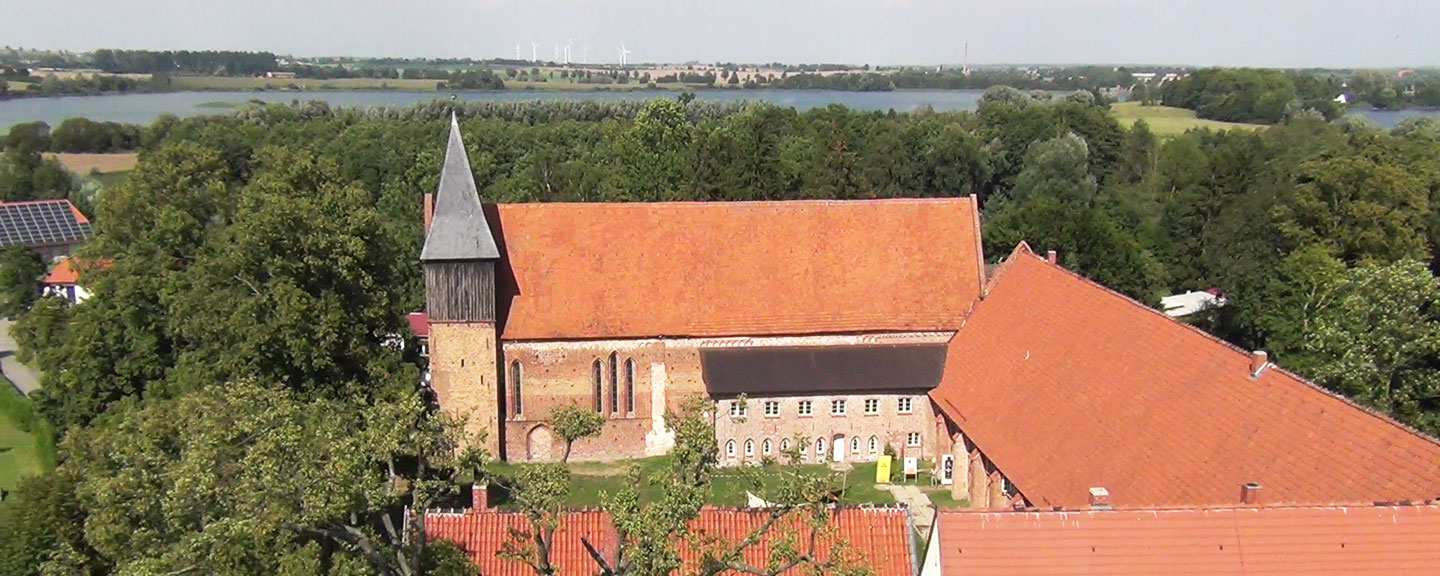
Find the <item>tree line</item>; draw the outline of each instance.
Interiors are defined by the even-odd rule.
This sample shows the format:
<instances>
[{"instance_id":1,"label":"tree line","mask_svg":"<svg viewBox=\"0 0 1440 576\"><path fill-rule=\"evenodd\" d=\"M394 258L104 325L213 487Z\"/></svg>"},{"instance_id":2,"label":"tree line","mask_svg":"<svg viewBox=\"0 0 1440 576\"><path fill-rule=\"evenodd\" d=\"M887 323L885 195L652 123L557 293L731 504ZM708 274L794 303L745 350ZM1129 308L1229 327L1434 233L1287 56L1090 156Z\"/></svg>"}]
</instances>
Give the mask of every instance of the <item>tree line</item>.
<instances>
[{"instance_id":1,"label":"tree line","mask_svg":"<svg viewBox=\"0 0 1440 576\"><path fill-rule=\"evenodd\" d=\"M104 72L122 74L179 74L237 76L254 76L277 69L277 56L269 52L227 51L166 51L98 49L91 55L92 65Z\"/></svg>"},{"instance_id":2,"label":"tree line","mask_svg":"<svg viewBox=\"0 0 1440 576\"><path fill-rule=\"evenodd\" d=\"M230 116L166 117L141 130L142 159L128 182L100 197L85 257L106 260L110 267L84 273L96 296L77 306L40 298L15 323L23 354L46 372L37 403L62 436L58 468L21 486L18 501L0 511L0 524L17 536L0 542L0 574L71 572L466 573L453 549L420 547L395 524L399 508L452 498L463 479L486 474L485 455L457 450L458 433L419 391L415 351L384 346L389 334L403 333L402 313L422 307L420 196L437 185L449 115L459 114L478 188L486 202L841 199L975 195L982 204L984 250L994 262L1021 240L1059 253L1061 264L1151 306L1166 293L1215 287L1230 301L1195 322L1245 349L1268 349L1283 366L1432 435L1440 431L1440 285L1434 275L1440 243L1440 123L1411 119L1390 131L1298 113L1263 131L1196 131L1161 141L1142 122L1122 127L1092 93L1051 94L992 87L975 112L868 112L833 106L802 111L761 103L717 104L686 97L638 102L434 102L401 109L336 109L319 102L244 106ZM626 491L606 503L623 522L631 574L670 575L680 523L703 502L716 445L704 419L675 414L676 462L657 478L634 476L632 485L664 493L658 504ZM549 566L538 552L562 509L567 467L529 467L514 478L532 530L517 551L542 576ZM819 478L795 476L788 511L821 504Z\"/></svg>"}]
</instances>

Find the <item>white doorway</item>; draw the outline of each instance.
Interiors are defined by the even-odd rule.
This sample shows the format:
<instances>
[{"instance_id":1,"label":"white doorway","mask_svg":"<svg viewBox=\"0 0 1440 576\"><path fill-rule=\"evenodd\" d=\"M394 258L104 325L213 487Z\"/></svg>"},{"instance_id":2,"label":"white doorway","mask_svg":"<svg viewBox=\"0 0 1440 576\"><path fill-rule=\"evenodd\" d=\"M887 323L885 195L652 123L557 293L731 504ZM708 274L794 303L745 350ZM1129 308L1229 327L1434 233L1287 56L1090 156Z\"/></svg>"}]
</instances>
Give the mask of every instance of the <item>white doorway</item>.
<instances>
[{"instance_id":1,"label":"white doorway","mask_svg":"<svg viewBox=\"0 0 1440 576\"><path fill-rule=\"evenodd\" d=\"M833 436L831 445L833 453L833 460L836 462L843 462L845 459L846 448L845 437L843 434L837 434Z\"/></svg>"}]
</instances>

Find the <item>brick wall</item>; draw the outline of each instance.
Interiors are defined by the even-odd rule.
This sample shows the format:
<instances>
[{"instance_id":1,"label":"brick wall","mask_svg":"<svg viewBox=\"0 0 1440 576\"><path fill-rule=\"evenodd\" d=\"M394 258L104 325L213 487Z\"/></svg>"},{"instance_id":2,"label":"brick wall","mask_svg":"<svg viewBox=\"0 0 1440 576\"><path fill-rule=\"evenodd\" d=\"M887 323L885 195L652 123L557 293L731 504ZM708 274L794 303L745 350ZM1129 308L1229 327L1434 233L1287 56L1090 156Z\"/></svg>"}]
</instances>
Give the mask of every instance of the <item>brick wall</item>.
<instances>
[{"instance_id":1,"label":"brick wall","mask_svg":"<svg viewBox=\"0 0 1440 576\"><path fill-rule=\"evenodd\" d=\"M496 336L493 323L432 323L430 327L429 346L429 366L431 386L442 409L467 418L466 429L470 433L485 433L485 448L493 455L500 454L502 431L495 427L499 413L496 364Z\"/></svg>"},{"instance_id":2,"label":"brick wall","mask_svg":"<svg viewBox=\"0 0 1440 576\"><path fill-rule=\"evenodd\" d=\"M928 397L923 394L897 394L875 393L777 397L752 396L744 399L745 417L732 417L731 406L741 404L737 399L720 400L717 407L716 430L721 449L721 463L728 465L758 461L764 457L764 440L771 440L771 456L779 458L780 441L799 435L809 439L804 456L806 462L822 461L816 454L816 441L821 438L825 439L824 461L833 461L835 452L834 443L837 437L844 441L842 457L845 461L874 461L882 454L887 443L902 457L930 458L933 453L934 429L934 412ZM845 415L832 414L832 401L844 400ZM766 416L765 410L767 401L778 403L778 415ZM866 414L865 400L877 400L878 412ZM901 398L910 400L911 408L907 414L898 411ZM811 415L800 415L800 404L807 401L811 403ZM908 442L910 433L920 434L919 446L910 446ZM852 452L854 438L860 439L858 454ZM751 454L746 455L746 442L753 442ZM875 451L870 450L871 437L876 439ZM735 451L730 451L731 441Z\"/></svg>"}]
</instances>

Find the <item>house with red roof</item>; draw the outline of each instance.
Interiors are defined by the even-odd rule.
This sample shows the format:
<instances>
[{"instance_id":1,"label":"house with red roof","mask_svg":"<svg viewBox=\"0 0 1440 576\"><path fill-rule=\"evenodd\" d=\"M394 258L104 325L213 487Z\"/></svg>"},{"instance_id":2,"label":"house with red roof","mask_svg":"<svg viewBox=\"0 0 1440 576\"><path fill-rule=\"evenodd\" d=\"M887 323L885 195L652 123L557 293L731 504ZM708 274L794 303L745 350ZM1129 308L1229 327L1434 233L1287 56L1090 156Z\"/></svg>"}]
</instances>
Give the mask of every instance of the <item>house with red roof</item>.
<instances>
[{"instance_id":1,"label":"house with red roof","mask_svg":"<svg viewBox=\"0 0 1440 576\"><path fill-rule=\"evenodd\" d=\"M77 268L74 257L68 256L61 256L51 267L47 274L40 282L44 295L63 298L72 305L83 301L90 296L89 291L80 284L80 272ZM94 267L93 262L90 267Z\"/></svg>"},{"instance_id":2,"label":"house with red roof","mask_svg":"<svg viewBox=\"0 0 1440 576\"><path fill-rule=\"evenodd\" d=\"M982 508L1089 506L1092 489L1100 489L1114 506L1135 507L1237 504L1247 485L1262 486L1269 502L1302 504L1367 501L1426 501L1440 497L1440 443L1379 413L1323 389L1269 362L1265 353L1242 350L1062 268L1022 243L996 271L965 323L949 344L944 378L930 394L946 424L941 457L955 462L954 495Z\"/></svg>"},{"instance_id":3,"label":"house with red roof","mask_svg":"<svg viewBox=\"0 0 1440 576\"><path fill-rule=\"evenodd\" d=\"M44 261L51 261L72 253L91 234L91 225L87 218L67 198L30 201L0 202L0 248L20 245L37 252Z\"/></svg>"},{"instance_id":4,"label":"house with red roof","mask_svg":"<svg viewBox=\"0 0 1440 576\"><path fill-rule=\"evenodd\" d=\"M919 568L916 532L904 507L835 507L818 535L814 550L817 563L831 562L833 554L842 554L847 565L868 567L874 576L915 576ZM464 551L486 576L533 576L534 570L525 563L499 554L516 532L527 533L532 529L529 520L520 513L483 507L483 492L480 488L476 508L444 512L434 510L426 514L426 535L429 540L448 540ZM561 576L591 576L601 571L586 544L591 546L609 563L615 562L619 539L608 512L597 509L578 509L565 512L559 519L549 560ZM706 507L688 523L685 541L676 544L684 567L681 573L692 573L707 551L733 549L763 526L769 515L769 509ZM791 514L761 533L757 542L743 550L744 563L764 568L774 546L793 535L801 552L808 551L807 543L814 528ZM804 564L783 573L792 576L810 573ZM725 571L725 576L742 576L738 571Z\"/></svg>"}]
</instances>

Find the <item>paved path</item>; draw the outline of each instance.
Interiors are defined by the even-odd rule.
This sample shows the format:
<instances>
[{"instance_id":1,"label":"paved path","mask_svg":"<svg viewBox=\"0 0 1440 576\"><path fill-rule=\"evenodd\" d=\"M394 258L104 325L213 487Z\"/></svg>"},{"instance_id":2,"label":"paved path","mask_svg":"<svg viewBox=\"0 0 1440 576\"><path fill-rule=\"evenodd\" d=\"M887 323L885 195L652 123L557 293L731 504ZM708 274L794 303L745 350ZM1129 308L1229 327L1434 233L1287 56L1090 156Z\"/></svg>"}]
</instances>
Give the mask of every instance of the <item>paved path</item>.
<instances>
[{"instance_id":1,"label":"paved path","mask_svg":"<svg viewBox=\"0 0 1440 576\"><path fill-rule=\"evenodd\" d=\"M929 529L933 523L935 513L934 508L927 495L916 485L885 485L898 502L907 504L912 521L922 534L928 534Z\"/></svg>"},{"instance_id":2,"label":"paved path","mask_svg":"<svg viewBox=\"0 0 1440 576\"><path fill-rule=\"evenodd\" d=\"M39 388L40 373L28 366L18 361L15 357L15 353L18 348L15 341L10 335L11 320L0 318L0 371L24 393L29 394Z\"/></svg>"}]
</instances>

